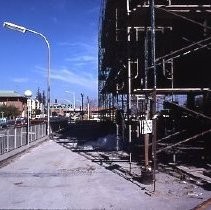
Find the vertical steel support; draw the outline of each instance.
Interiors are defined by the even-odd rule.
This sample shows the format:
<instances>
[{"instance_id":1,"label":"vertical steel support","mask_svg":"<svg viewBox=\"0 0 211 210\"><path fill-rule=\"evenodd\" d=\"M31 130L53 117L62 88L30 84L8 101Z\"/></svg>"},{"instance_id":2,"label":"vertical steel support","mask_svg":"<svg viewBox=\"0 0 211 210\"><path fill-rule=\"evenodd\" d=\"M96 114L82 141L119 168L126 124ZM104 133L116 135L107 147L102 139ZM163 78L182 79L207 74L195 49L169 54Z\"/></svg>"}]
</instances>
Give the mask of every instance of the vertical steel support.
<instances>
[{"instance_id":1,"label":"vertical steel support","mask_svg":"<svg viewBox=\"0 0 211 210\"><path fill-rule=\"evenodd\" d=\"M123 121L122 122L121 126L122 136L122 140L124 143L125 139L125 125ZM121 94L121 107L123 111L123 114L122 119L125 120L124 113L124 107L125 109L124 104L124 96L125 95Z\"/></svg>"},{"instance_id":2,"label":"vertical steel support","mask_svg":"<svg viewBox=\"0 0 211 210\"><path fill-rule=\"evenodd\" d=\"M136 97L136 120L138 120L138 114L139 102L138 97ZM139 138L140 136L140 131L139 133L140 129L138 122L136 128L136 134L137 132L136 137Z\"/></svg>"},{"instance_id":3,"label":"vertical steel support","mask_svg":"<svg viewBox=\"0 0 211 210\"><path fill-rule=\"evenodd\" d=\"M116 125L116 151L119 151L119 147L120 135L120 126L117 122Z\"/></svg>"},{"instance_id":4,"label":"vertical steel support","mask_svg":"<svg viewBox=\"0 0 211 210\"><path fill-rule=\"evenodd\" d=\"M144 143L145 159L145 170L148 171L149 163L149 134L147 133L145 134L144 135ZM145 102L144 106L145 104L144 110L145 108L144 112L145 110L145 120L147 121L149 118L149 104L147 99L145 99L144 104Z\"/></svg>"},{"instance_id":5,"label":"vertical steel support","mask_svg":"<svg viewBox=\"0 0 211 210\"><path fill-rule=\"evenodd\" d=\"M155 191L155 183L156 179L155 175L156 167L156 147L157 131L156 126L157 128L156 117L156 97L157 79L156 69L155 58L155 5L154 0L150 0L150 7L151 21L150 19L151 25L151 60L153 68L154 78L154 83L152 99L153 101L152 109L153 123L152 142L152 147L153 165L153 182L154 190L152 191Z\"/></svg>"},{"instance_id":6,"label":"vertical steel support","mask_svg":"<svg viewBox=\"0 0 211 210\"><path fill-rule=\"evenodd\" d=\"M148 86L148 33L149 35L147 27L146 29L145 40L144 44L145 50L144 52L145 56L145 61L144 65L145 67L145 77L144 86L147 90ZM144 141L145 161L145 170L146 172L149 166L149 134L144 134ZM148 120L149 118L149 110L148 97L149 96L145 95L144 108L145 115L145 119Z\"/></svg>"},{"instance_id":7,"label":"vertical steel support","mask_svg":"<svg viewBox=\"0 0 211 210\"><path fill-rule=\"evenodd\" d=\"M121 105L123 111L124 109L124 103L123 94L121 94Z\"/></svg>"},{"instance_id":8,"label":"vertical steel support","mask_svg":"<svg viewBox=\"0 0 211 210\"><path fill-rule=\"evenodd\" d=\"M132 156L131 145L132 139L131 132L132 128L131 123L131 69L130 60L128 60L128 111L127 109L128 113L128 132L129 146L130 150L129 153L129 157L130 171L131 173L131 168Z\"/></svg>"},{"instance_id":9,"label":"vertical steel support","mask_svg":"<svg viewBox=\"0 0 211 210\"><path fill-rule=\"evenodd\" d=\"M171 87L173 90L174 86L174 67L173 58L171 61ZM172 91L172 102L174 100L174 96Z\"/></svg>"},{"instance_id":10,"label":"vertical steel support","mask_svg":"<svg viewBox=\"0 0 211 210\"><path fill-rule=\"evenodd\" d=\"M148 87L148 29L146 29L145 39L144 43L144 47L145 51L144 50L145 58L144 62L145 70L145 77L144 86L146 90Z\"/></svg>"},{"instance_id":11,"label":"vertical steel support","mask_svg":"<svg viewBox=\"0 0 211 210\"><path fill-rule=\"evenodd\" d=\"M111 120L111 110L112 98L111 100L112 96L111 98L111 93L109 93L109 97L108 101L109 105L108 103L109 109L109 120Z\"/></svg>"},{"instance_id":12,"label":"vertical steel support","mask_svg":"<svg viewBox=\"0 0 211 210\"><path fill-rule=\"evenodd\" d=\"M128 59L128 89L127 106L127 110L128 126L128 134L129 148L130 152L129 150L129 157L130 173L131 171L131 167L132 157L131 148L132 150L131 145L132 140L131 131L131 70L130 59ZM130 11L130 0L127 0L127 15L129 15ZM128 26L127 28L127 47L128 49L129 39L130 37L129 36L130 32Z\"/></svg>"},{"instance_id":13,"label":"vertical steel support","mask_svg":"<svg viewBox=\"0 0 211 210\"><path fill-rule=\"evenodd\" d=\"M112 122L114 121L115 109L114 111L115 103L115 97L113 93L112 95Z\"/></svg>"},{"instance_id":14,"label":"vertical steel support","mask_svg":"<svg viewBox=\"0 0 211 210\"><path fill-rule=\"evenodd\" d=\"M118 11L116 7L115 12L115 26L116 38L115 36L116 40L114 41L118 41L118 27L117 20L118 22L117 18L118 20Z\"/></svg>"},{"instance_id":15,"label":"vertical steel support","mask_svg":"<svg viewBox=\"0 0 211 210\"><path fill-rule=\"evenodd\" d=\"M130 9L129 2L130 0L127 0L127 13L131 12L130 11Z\"/></svg>"}]
</instances>

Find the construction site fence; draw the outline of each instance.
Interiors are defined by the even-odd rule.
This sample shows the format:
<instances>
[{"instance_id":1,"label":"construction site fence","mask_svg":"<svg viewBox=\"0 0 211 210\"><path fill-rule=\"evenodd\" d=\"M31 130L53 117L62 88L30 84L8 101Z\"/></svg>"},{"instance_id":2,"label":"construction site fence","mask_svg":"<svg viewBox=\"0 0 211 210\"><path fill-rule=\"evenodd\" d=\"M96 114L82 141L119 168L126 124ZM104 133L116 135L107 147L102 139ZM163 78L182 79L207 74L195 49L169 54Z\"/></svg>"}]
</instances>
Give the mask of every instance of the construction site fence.
<instances>
[{"instance_id":1,"label":"construction site fence","mask_svg":"<svg viewBox=\"0 0 211 210\"><path fill-rule=\"evenodd\" d=\"M27 126L23 127L9 128L10 129L1 130L0 133L0 155L2 155L11 151L19 148L31 143L44 137L47 135L46 132L46 124L42 123L44 124L40 124L34 125L29 126L29 132L27 132ZM29 139L27 140L27 135Z\"/></svg>"}]
</instances>

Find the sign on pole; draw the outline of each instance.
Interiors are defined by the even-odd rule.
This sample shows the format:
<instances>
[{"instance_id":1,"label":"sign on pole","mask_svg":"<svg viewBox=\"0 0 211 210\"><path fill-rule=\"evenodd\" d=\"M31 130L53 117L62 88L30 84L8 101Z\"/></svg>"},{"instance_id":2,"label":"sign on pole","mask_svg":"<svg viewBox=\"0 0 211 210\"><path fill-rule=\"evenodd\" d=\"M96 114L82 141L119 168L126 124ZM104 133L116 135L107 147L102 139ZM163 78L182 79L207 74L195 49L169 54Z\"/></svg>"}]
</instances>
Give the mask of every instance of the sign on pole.
<instances>
[{"instance_id":1,"label":"sign on pole","mask_svg":"<svg viewBox=\"0 0 211 210\"><path fill-rule=\"evenodd\" d=\"M143 134L147 134L152 133L152 120L140 120L140 133Z\"/></svg>"}]
</instances>

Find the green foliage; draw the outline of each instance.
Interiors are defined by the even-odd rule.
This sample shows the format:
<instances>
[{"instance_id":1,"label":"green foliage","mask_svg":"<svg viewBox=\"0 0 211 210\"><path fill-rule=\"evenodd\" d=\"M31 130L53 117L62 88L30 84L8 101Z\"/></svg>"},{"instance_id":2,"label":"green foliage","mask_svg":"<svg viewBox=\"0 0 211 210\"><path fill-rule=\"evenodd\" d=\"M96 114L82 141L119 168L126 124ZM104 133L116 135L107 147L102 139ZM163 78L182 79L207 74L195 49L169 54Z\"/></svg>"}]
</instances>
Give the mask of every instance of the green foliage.
<instances>
[{"instance_id":1,"label":"green foliage","mask_svg":"<svg viewBox=\"0 0 211 210\"><path fill-rule=\"evenodd\" d=\"M36 99L41 103L42 101L42 95L39 88L38 87Z\"/></svg>"},{"instance_id":2,"label":"green foliage","mask_svg":"<svg viewBox=\"0 0 211 210\"><path fill-rule=\"evenodd\" d=\"M42 96L42 101L43 105L46 105L46 100L45 91L43 91Z\"/></svg>"},{"instance_id":3,"label":"green foliage","mask_svg":"<svg viewBox=\"0 0 211 210\"><path fill-rule=\"evenodd\" d=\"M39 109L35 109L34 113L35 111L35 115L40 115L41 114L41 110Z\"/></svg>"},{"instance_id":4,"label":"green foliage","mask_svg":"<svg viewBox=\"0 0 211 210\"><path fill-rule=\"evenodd\" d=\"M14 118L18 116L20 116L21 113L18 109L18 108L12 105L6 106L7 105L3 105L1 106L0 107L0 112L3 112L4 117L10 118Z\"/></svg>"},{"instance_id":5,"label":"green foliage","mask_svg":"<svg viewBox=\"0 0 211 210\"><path fill-rule=\"evenodd\" d=\"M41 94L39 87L36 94L36 98L41 104L42 102L44 106L46 104L46 100L45 91L41 91L43 92Z\"/></svg>"}]
</instances>

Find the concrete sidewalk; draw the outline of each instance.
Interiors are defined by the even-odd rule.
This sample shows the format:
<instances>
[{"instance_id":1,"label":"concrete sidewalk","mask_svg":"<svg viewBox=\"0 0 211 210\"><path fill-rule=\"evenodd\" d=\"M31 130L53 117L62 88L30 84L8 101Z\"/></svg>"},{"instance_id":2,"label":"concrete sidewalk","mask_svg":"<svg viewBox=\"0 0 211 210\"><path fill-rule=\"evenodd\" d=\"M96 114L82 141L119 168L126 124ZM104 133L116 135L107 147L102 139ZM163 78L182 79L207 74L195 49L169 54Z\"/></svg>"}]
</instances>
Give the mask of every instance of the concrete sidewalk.
<instances>
[{"instance_id":1,"label":"concrete sidewalk","mask_svg":"<svg viewBox=\"0 0 211 210\"><path fill-rule=\"evenodd\" d=\"M127 210L132 209L166 209L170 210L177 209L185 210L191 209L211 197L209 192L195 186L177 182L174 178L163 174L159 174L158 179L158 190L156 194L152 196L145 194L145 190L91 161L59 145L51 140L31 149L4 167L0 168L0 186L1 190L0 197L0 209L116 209L123 209ZM189 196L181 189L187 189L191 187L194 194L196 192L201 196Z\"/></svg>"}]
</instances>

